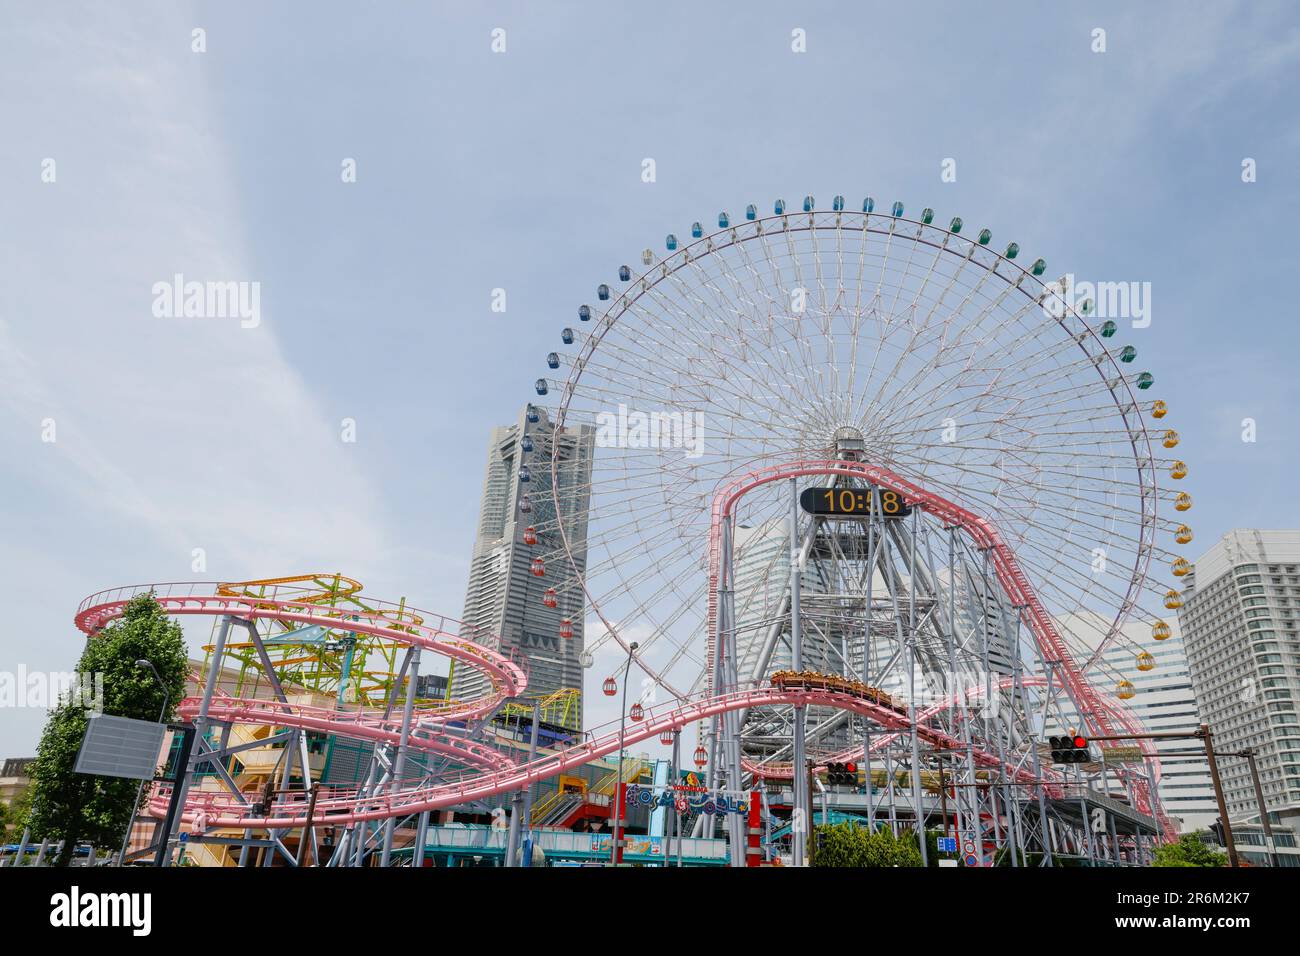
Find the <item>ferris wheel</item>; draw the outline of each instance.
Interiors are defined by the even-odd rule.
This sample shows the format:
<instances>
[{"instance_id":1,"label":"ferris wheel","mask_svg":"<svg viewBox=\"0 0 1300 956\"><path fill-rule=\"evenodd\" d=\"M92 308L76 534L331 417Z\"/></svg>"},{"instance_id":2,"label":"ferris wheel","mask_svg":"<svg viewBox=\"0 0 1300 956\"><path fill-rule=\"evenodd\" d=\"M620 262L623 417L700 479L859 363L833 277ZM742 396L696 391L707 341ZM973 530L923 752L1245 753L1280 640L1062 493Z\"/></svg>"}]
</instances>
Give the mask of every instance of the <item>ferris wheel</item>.
<instances>
[{"instance_id":1,"label":"ferris wheel","mask_svg":"<svg viewBox=\"0 0 1300 956\"><path fill-rule=\"evenodd\" d=\"M709 669L708 542L713 498L726 482L784 461L831 456L840 436L853 435L863 459L960 504L996 526L1062 631L1082 670L1102 671L1117 697L1131 697L1133 686L1102 654L1117 643L1129 646L1137 670L1155 666L1155 654L1121 628L1127 621L1143 621L1157 642L1171 633L1154 608L1176 609L1182 600L1164 576L1185 574L1189 565L1172 550L1192 538L1181 518L1192 499L1169 484L1186 476L1186 465L1172 457L1179 437L1163 423L1166 405L1149 397L1154 378L1087 299L1076 303L1062 283L1048 284L1044 259L1026 262L1015 242L995 247L989 229L968 229L959 217L939 226L930 208L908 219L900 202L880 211L869 197L856 212L838 195L827 210L808 197L794 210L779 199L766 217L751 204L739 218L720 212L715 230L697 222L598 287L560 335L565 348L547 355L548 375L536 382L537 401L555 427L595 434L590 483L579 490L561 481L552 461L550 522L536 519L538 567L546 567L548 600L560 594L587 614L585 664L617 646L633 657L658 695L685 697L704 690ZM756 593L776 581L781 528L789 504L777 493L748 499L740 527L751 547L747 586ZM577 493L589 504L581 517L569 506Z\"/></svg>"}]
</instances>

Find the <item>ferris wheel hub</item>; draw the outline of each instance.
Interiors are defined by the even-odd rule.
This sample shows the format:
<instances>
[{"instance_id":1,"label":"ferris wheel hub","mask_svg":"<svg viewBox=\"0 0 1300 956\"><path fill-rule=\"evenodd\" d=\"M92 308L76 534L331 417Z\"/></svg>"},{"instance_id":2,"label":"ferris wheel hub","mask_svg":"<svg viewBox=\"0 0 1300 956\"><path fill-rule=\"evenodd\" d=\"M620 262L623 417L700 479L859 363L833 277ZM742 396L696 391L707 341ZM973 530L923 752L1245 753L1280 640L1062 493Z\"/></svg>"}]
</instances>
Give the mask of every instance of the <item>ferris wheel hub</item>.
<instances>
[{"instance_id":1,"label":"ferris wheel hub","mask_svg":"<svg viewBox=\"0 0 1300 956\"><path fill-rule=\"evenodd\" d=\"M833 440L836 457L843 460L858 461L863 458L865 451L865 439L860 429L852 426L841 426L835 430Z\"/></svg>"}]
</instances>

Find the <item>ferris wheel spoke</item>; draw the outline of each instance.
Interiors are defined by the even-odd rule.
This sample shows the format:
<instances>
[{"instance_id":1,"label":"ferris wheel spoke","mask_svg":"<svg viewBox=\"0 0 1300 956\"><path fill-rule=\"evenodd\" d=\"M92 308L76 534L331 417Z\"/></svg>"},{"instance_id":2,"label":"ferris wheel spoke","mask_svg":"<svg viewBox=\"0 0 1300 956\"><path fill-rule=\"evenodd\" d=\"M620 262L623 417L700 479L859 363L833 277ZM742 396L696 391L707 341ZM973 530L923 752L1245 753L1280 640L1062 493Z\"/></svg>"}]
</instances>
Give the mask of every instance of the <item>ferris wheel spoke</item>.
<instances>
[{"instance_id":1,"label":"ferris wheel spoke","mask_svg":"<svg viewBox=\"0 0 1300 956\"><path fill-rule=\"evenodd\" d=\"M698 445L688 451L658 436L638 447L623 433L595 453L590 479L563 492L590 503L585 524L568 533L568 511L538 522L539 553L567 570L553 585L607 625L587 651L637 640L636 662L655 683L699 689L713 666L708 560L714 496L725 483L790 460L834 457L841 430L857 429L866 458L964 506L995 524L1051 615L1071 619L1066 641L1083 658L1099 643L1138 647L1119 627L1129 613L1153 621L1143 602L1166 591L1147 571L1175 557L1162 535L1191 535L1181 522L1157 516L1157 506L1188 501L1159 486L1157 470L1186 471L1179 461L1156 457L1133 389L1150 387L1151 376L1124 370L1134 350L1110 352L1102 339L1116 330L1094 327L1051 292L1040 280L1042 262L1027 270L979 240L895 214L845 213L838 198L834 215L812 209L729 224L658 257L645 255L646 270L607 297L591 326L565 332L577 349L572 359L552 355L556 399L555 426L597 425L612 413L678 413L703 423ZM759 664L759 646L782 628L781 596L788 587L788 491L766 487L747 494L736 513L749 539L772 548L742 559L749 593L737 594L731 640L747 635L736 665L744 676ZM829 533L811 566L806 610L810 639L827 643L858 624L862 604L841 599L869 585L841 531ZM901 592L922 587L904 567L889 578L894 612ZM1091 654L1096 674L1119 679L1112 664ZM962 543L964 568L983 560ZM1096 550L1106 554L1105 571L1093 570Z\"/></svg>"}]
</instances>

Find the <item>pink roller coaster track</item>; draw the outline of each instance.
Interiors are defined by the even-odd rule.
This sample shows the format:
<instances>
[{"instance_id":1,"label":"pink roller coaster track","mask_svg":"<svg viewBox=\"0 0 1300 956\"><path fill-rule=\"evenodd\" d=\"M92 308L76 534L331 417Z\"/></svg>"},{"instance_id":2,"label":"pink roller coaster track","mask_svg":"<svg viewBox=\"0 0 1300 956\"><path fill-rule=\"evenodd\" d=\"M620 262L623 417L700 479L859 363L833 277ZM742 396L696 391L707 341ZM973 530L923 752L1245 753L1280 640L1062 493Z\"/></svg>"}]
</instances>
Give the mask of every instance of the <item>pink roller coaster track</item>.
<instances>
[{"instance_id":1,"label":"pink roller coaster track","mask_svg":"<svg viewBox=\"0 0 1300 956\"><path fill-rule=\"evenodd\" d=\"M722 521L729 519L738 500L746 493L770 482L814 475L832 475L855 478L898 491L911 504L970 534L981 550L987 550L998 581L1014 607L1022 608L1044 661L1058 662L1057 670L1093 736L1107 736L1114 732L1099 694L1085 678L1012 553L990 522L886 469L858 462L839 460L804 460L779 464L744 475L722 489L714 498L709 548L708 661L709 672L708 687L712 688Z\"/></svg>"},{"instance_id":2,"label":"pink roller coaster track","mask_svg":"<svg viewBox=\"0 0 1300 956\"><path fill-rule=\"evenodd\" d=\"M460 623L432 614L438 626L406 621L397 626L381 612L339 611L305 602L268 597L229 596L217 593L218 585L133 586L97 594L83 601L75 618L78 628L90 635L121 615L131 596L150 591L169 614L269 620L353 631L444 655L482 671L493 687L487 696L455 706L417 710L409 742L413 748L454 758L469 769L458 778L425 788L403 780L387 792L363 794L348 788L323 788L316 803L312 825L347 825L439 809L523 788L619 750L621 737L616 729L521 766L491 747L459 736L447 724L486 717L508 698L521 696L528 680L517 664L481 643L464 638ZM1060 661L1059 671L1094 734L1112 733L1111 715L1127 728L1134 722L1124 711L1098 695L1081 673L1010 551L990 523L884 469L853 462L807 460L753 472L727 486L715 499L710 544L709 642L713 642L721 523L744 493L769 482L808 475L841 475L865 479L901 491L909 500L951 525L963 527L990 556L991 563L1005 592L1024 612L1045 659ZM644 719L625 729L624 747L729 711L781 705L828 706L867 716L889 731L910 728L908 718L893 709L838 691L761 687L681 699L647 710ZM292 727L393 744L400 740L400 721L380 711L348 711L216 694L209 708L209 720ZM270 816L256 815L235 794L190 791L183 812L184 819L214 828L290 829L306 824L308 794L286 794ZM918 716L918 737L934 747L956 747L962 742L926 722L950 703L944 702ZM976 750L974 757L980 766L1001 767L1011 780L1033 782L1030 771L1003 761L994 753ZM155 787L148 804L153 815L164 816L170 787ZM187 719L199 713L199 698L186 698L179 710ZM492 635L474 635L493 642Z\"/></svg>"}]
</instances>

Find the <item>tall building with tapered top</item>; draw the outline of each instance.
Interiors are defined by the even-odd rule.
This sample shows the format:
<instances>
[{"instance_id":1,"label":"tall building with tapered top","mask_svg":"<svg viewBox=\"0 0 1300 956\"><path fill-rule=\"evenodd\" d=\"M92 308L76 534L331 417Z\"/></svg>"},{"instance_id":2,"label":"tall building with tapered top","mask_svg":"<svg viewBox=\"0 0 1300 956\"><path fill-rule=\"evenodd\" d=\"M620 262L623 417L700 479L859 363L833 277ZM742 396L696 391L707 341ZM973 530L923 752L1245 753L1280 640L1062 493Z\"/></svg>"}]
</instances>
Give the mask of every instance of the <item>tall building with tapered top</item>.
<instances>
[{"instance_id":1,"label":"tall building with tapered top","mask_svg":"<svg viewBox=\"0 0 1300 956\"><path fill-rule=\"evenodd\" d=\"M583 671L580 658L585 644L582 592L574 586L557 587L552 608L546 590L573 577L556 523L555 501L552 492L552 460L556 462L564 530L579 572L585 571L587 528L595 433L591 426L566 427L557 435L544 409L526 405L515 424L494 428L489 442L478 529L472 555L468 587L462 618L465 625L499 638L498 650L519 660L529 673L527 697L531 699L570 689L578 694L576 705L567 709L566 724L581 730ZM489 693L484 676L472 668L452 667L451 698L468 699ZM532 572L536 558L548 569L540 577Z\"/></svg>"}]
</instances>

